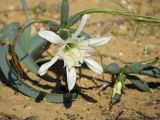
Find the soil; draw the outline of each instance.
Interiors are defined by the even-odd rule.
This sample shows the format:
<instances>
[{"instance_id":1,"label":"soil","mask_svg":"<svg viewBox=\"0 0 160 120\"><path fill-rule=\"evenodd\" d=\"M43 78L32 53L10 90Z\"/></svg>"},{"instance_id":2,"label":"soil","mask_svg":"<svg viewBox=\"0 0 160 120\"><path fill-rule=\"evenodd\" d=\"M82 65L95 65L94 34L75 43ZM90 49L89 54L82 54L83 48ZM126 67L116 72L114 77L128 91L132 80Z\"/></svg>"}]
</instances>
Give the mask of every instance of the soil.
<instances>
[{"instance_id":1,"label":"soil","mask_svg":"<svg viewBox=\"0 0 160 120\"><path fill-rule=\"evenodd\" d=\"M28 97L12 89L3 82L0 82L0 120L16 120L20 119L33 120L104 120L160 120L160 79L150 78L152 77L139 76L150 85L152 92L142 92L137 89L127 80L125 90L120 102L111 109L109 105L112 93L112 87L103 88L106 83L111 81L111 75L106 73L102 76L95 73L89 70L83 69L81 78L77 77L77 85L84 90L84 95L76 100L68 107L64 104L47 103L45 100L37 103L34 99ZM126 20L121 17L118 17L107 14L92 14L84 30L85 31L94 37L106 36L112 34L113 38L108 44L96 48L103 57L103 64L117 63L123 66L128 63L149 60L153 59L158 56L160 57L160 27L143 24L136 24L133 22ZM16 0L0 0L0 25L1 29L5 24L16 21L23 23L24 19L23 11L21 9L20 2ZM100 0L70 0L70 16L81 10L96 7L100 7L120 9L130 9L127 5L122 4L120 1ZM59 22L60 2L62 1L46 0L27 0L28 6L30 9L30 17L33 21L36 16L31 9L41 3L42 6L48 10L44 13L39 15L40 19L51 19ZM160 16L158 12L160 5L158 1L154 0L153 4L149 4L149 0L143 0L139 3L134 0L131 0L131 11L137 12L140 7L140 14L147 14L156 16ZM54 50L55 46L51 45L42 55L42 57L51 57ZM100 57L96 54L92 57L100 63ZM0 72L0 80L5 81L5 78L2 72ZM47 88L48 92L53 89ZM156 64L157 67L160 67L160 64ZM103 91L99 93L102 88ZM48 84L47 82L42 84ZM77 27L78 24L74 26Z\"/></svg>"}]
</instances>

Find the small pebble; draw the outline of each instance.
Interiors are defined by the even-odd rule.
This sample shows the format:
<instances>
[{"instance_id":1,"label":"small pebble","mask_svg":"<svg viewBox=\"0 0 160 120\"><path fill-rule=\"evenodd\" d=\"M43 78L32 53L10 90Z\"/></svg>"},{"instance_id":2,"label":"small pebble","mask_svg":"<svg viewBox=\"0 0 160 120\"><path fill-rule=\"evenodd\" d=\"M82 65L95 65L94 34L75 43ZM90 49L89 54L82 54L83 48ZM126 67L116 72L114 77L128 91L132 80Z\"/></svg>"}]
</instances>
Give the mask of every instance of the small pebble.
<instances>
[{"instance_id":1,"label":"small pebble","mask_svg":"<svg viewBox=\"0 0 160 120\"><path fill-rule=\"evenodd\" d=\"M123 56L124 54L121 52L119 52L119 56Z\"/></svg>"}]
</instances>

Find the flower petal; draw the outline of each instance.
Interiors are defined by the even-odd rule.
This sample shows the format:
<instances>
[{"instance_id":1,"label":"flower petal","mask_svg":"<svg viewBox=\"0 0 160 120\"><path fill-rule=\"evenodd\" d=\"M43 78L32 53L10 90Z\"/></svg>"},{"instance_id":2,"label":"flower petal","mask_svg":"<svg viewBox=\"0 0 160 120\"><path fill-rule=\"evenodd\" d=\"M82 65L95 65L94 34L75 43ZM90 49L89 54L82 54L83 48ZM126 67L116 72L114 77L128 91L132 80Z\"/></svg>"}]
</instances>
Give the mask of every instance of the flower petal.
<instances>
[{"instance_id":1,"label":"flower petal","mask_svg":"<svg viewBox=\"0 0 160 120\"><path fill-rule=\"evenodd\" d=\"M77 37L81 32L86 23L86 22L89 17L89 16L90 15L87 14L83 15L81 22L78 29L76 31L73 35L73 37Z\"/></svg>"},{"instance_id":2,"label":"flower petal","mask_svg":"<svg viewBox=\"0 0 160 120\"><path fill-rule=\"evenodd\" d=\"M92 46L99 46L108 42L111 40L111 36L108 37L98 38L89 39L85 41L88 41L88 44Z\"/></svg>"},{"instance_id":3,"label":"flower petal","mask_svg":"<svg viewBox=\"0 0 160 120\"><path fill-rule=\"evenodd\" d=\"M41 30L38 34L43 38L54 44L60 44L64 41L59 37L61 36L59 36L55 33L51 31L43 30L42 32Z\"/></svg>"},{"instance_id":4,"label":"flower petal","mask_svg":"<svg viewBox=\"0 0 160 120\"><path fill-rule=\"evenodd\" d=\"M70 70L67 66L66 68L67 74L67 82L69 91L70 91L74 88L76 81L76 71L75 67L72 67Z\"/></svg>"},{"instance_id":5,"label":"flower petal","mask_svg":"<svg viewBox=\"0 0 160 120\"><path fill-rule=\"evenodd\" d=\"M85 57L84 62L86 62L87 65L90 69L99 74L102 74L103 70L102 66L90 58L88 58L86 59Z\"/></svg>"},{"instance_id":6,"label":"flower petal","mask_svg":"<svg viewBox=\"0 0 160 120\"><path fill-rule=\"evenodd\" d=\"M41 76L47 73L48 69L58 60L59 56L54 56L56 57L53 57L50 61L45 63L42 65L41 66L39 70L39 73Z\"/></svg>"}]
</instances>

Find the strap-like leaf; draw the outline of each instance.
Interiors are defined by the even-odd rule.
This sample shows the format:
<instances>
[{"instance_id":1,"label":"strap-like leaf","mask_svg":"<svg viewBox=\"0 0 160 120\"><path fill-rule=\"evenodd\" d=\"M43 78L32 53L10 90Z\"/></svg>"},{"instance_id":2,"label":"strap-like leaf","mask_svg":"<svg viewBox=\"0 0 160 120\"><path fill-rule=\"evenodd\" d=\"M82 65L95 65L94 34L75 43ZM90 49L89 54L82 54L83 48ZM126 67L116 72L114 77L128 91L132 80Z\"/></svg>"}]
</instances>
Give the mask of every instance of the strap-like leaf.
<instances>
[{"instance_id":1,"label":"strap-like leaf","mask_svg":"<svg viewBox=\"0 0 160 120\"><path fill-rule=\"evenodd\" d=\"M62 0L61 9L61 27L65 27L66 23L67 24L69 13L69 4L68 0Z\"/></svg>"},{"instance_id":2,"label":"strap-like leaf","mask_svg":"<svg viewBox=\"0 0 160 120\"><path fill-rule=\"evenodd\" d=\"M74 94L65 94L51 93L47 93L39 91L33 88L26 84L22 78L17 77L17 75L15 73L14 68L11 67L11 65L7 59L8 50L8 46L4 46L0 48L1 59L0 60L0 66L2 71L7 79L6 79L8 83L12 85L13 87L21 92L26 95L36 99L37 101L40 100L47 99L45 100L49 102L62 103L66 101L66 100L68 101L72 101L72 100L74 96Z\"/></svg>"},{"instance_id":3,"label":"strap-like leaf","mask_svg":"<svg viewBox=\"0 0 160 120\"><path fill-rule=\"evenodd\" d=\"M142 69L143 71L143 69L145 66L139 63L136 63L132 64L130 66L126 66L125 68L125 72L126 74L135 73L139 73Z\"/></svg>"},{"instance_id":4,"label":"strap-like leaf","mask_svg":"<svg viewBox=\"0 0 160 120\"><path fill-rule=\"evenodd\" d=\"M25 64L27 68L31 70L33 73L38 74L38 71L39 67L34 61L32 57L25 51L23 46L21 44L22 40L23 42L23 37L19 38L18 37L17 43L15 49L16 52L20 60ZM10 44L12 43L16 36L18 31L19 23L12 23L6 26L1 30L3 36L3 40L6 36L8 39ZM30 51L30 55L33 52L35 52L31 50L35 49L35 44L37 48L39 44L40 45L45 43L41 40L37 40L37 42L34 41L33 45L29 48L31 48Z\"/></svg>"},{"instance_id":5,"label":"strap-like leaf","mask_svg":"<svg viewBox=\"0 0 160 120\"><path fill-rule=\"evenodd\" d=\"M140 70L140 74L146 75L152 77L156 78L160 78L160 68L155 67L151 66L150 66L146 68L141 71Z\"/></svg>"},{"instance_id":6,"label":"strap-like leaf","mask_svg":"<svg viewBox=\"0 0 160 120\"><path fill-rule=\"evenodd\" d=\"M39 23L43 23L49 25L49 27L52 29L50 30L57 31L59 30L59 25L55 22L51 20L40 20Z\"/></svg>"},{"instance_id":7,"label":"strap-like leaf","mask_svg":"<svg viewBox=\"0 0 160 120\"><path fill-rule=\"evenodd\" d=\"M15 22L11 23L3 27L0 31L0 44L4 38L8 38L8 39L10 43L12 39L13 40L15 36L15 32L18 28L19 27L19 23Z\"/></svg>"},{"instance_id":8,"label":"strap-like leaf","mask_svg":"<svg viewBox=\"0 0 160 120\"><path fill-rule=\"evenodd\" d=\"M143 81L138 77L133 75L129 75L128 74L127 79L131 80L132 83L138 88L143 91L150 91L149 85L144 81Z\"/></svg>"},{"instance_id":9,"label":"strap-like leaf","mask_svg":"<svg viewBox=\"0 0 160 120\"><path fill-rule=\"evenodd\" d=\"M22 44L25 50L28 52L31 42L31 28L32 27L28 26L23 33L22 36L23 39L20 40L22 40ZM31 24L30 23L30 19L29 18L27 5L26 0L20 0L21 2L21 4L23 8L25 16L25 25Z\"/></svg>"},{"instance_id":10,"label":"strap-like leaf","mask_svg":"<svg viewBox=\"0 0 160 120\"><path fill-rule=\"evenodd\" d=\"M156 63L158 63L156 62L160 59L157 58L156 59L148 61L138 62L140 63L134 63L130 65L125 67L125 72L126 74L135 73L139 73L145 69Z\"/></svg>"},{"instance_id":11,"label":"strap-like leaf","mask_svg":"<svg viewBox=\"0 0 160 120\"><path fill-rule=\"evenodd\" d=\"M43 39L43 38L38 35L37 35L35 36L34 36L31 38L32 42L28 52L30 56L34 59L36 59L38 56L38 54L39 56L42 51L44 46L46 45L47 41Z\"/></svg>"},{"instance_id":12,"label":"strap-like leaf","mask_svg":"<svg viewBox=\"0 0 160 120\"><path fill-rule=\"evenodd\" d=\"M119 74L121 70L121 69L118 64L114 63L112 63L108 65L103 65L104 72L107 72L113 74Z\"/></svg>"},{"instance_id":13,"label":"strap-like leaf","mask_svg":"<svg viewBox=\"0 0 160 120\"><path fill-rule=\"evenodd\" d=\"M83 14L79 13L78 13L74 15L69 18L67 22L67 26L68 28L74 24L79 20L80 20Z\"/></svg>"},{"instance_id":14,"label":"strap-like leaf","mask_svg":"<svg viewBox=\"0 0 160 120\"><path fill-rule=\"evenodd\" d=\"M68 35L67 31L63 30L60 30L59 34L60 36L63 40L67 40L67 39L69 35Z\"/></svg>"},{"instance_id":15,"label":"strap-like leaf","mask_svg":"<svg viewBox=\"0 0 160 120\"><path fill-rule=\"evenodd\" d=\"M20 42L17 42L16 46L15 51L18 57L21 61L22 62L26 65L26 67L30 70L35 74L38 74L39 67L34 61L32 57L25 51ZM19 39L18 41L20 41Z\"/></svg>"},{"instance_id":16,"label":"strap-like leaf","mask_svg":"<svg viewBox=\"0 0 160 120\"><path fill-rule=\"evenodd\" d=\"M128 19L140 22L150 23L160 25L160 19L159 19L155 17L142 15L134 13L133 13L126 11L116 9L100 8L91 8L93 9L88 9L77 13L72 16L68 19L67 26L68 27L69 27L76 23L84 14L99 13L105 13L115 15L122 16Z\"/></svg>"}]
</instances>

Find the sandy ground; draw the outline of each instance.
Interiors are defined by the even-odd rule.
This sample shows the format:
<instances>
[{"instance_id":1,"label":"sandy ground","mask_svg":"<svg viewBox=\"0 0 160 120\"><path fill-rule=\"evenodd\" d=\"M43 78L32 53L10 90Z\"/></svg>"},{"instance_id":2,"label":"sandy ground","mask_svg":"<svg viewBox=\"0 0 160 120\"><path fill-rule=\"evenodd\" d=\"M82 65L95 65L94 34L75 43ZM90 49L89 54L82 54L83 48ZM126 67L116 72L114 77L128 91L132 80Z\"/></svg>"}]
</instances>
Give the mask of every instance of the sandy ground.
<instances>
[{"instance_id":1,"label":"sandy ground","mask_svg":"<svg viewBox=\"0 0 160 120\"><path fill-rule=\"evenodd\" d=\"M0 120L4 113L10 115L13 117L17 116L19 118L23 119L32 116L36 116L41 120L160 120L160 84L159 79L154 79L149 77L141 76L142 79L148 82L152 89L152 93L146 92L142 92L138 90L133 87L126 87L120 103L116 104L110 111L109 107L110 99L112 92L112 88L110 87L106 88L101 94L97 94L100 89L97 88L97 85L102 85L107 81L111 82L111 75L107 74L104 75L104 81L101 75L98 75L91 71L87 70L83 70L82 74L82 78L77 80L78 85L81 87L87 88L89 89L84 89L86 97L77 99L73 102L71 108L66 108L65 104L60 104L50 103L43 101L36 103L35 100L19 93L18 94L12 89L4 84L0 82ZM153 27L145 25L134 24L130 21L128 22L120 17L114 17L110 15L104 14L92 14L86 26L85 31L92 35L93 37L97 37L104 36L112 34L113 36L112 40L107 44L97 48L97 49L103 56L103 63L107 64L115 62L123 65L128 62L137 62L143 60L149 60L154 58L160 55L160 40L159 28L156 26ZM6 24L15 21L22 23L24 22L24 18L23 13L20 9L21 9L20 2L17 0L0 0L0 26L2 27ZM124 9L115 2L108 0L69 0L71 4L70 5L70 10L72 14L85 9L95 7L118 8ZM52 19L59 22L60 0L58 1L48 0L47 2L44 0L27 0L29 8L32 8L41 2L48 9L44 14L39 16L40 18L47 19ZM142 1L141 13L146 14L153 14L152 11L160 6L158 2L152 7L149 6L151 5L143 0ZM132 5L134 12L138 9L136 1L132 0ZM51 51L52 51L54 47L50 46L47 53L42 54L49 56ZM31 10L30 15L31 19L35 18L35 16ZM100 58L96 55L93 58L100 62ZM1 76L0 80L6 80L0 71ZM159 16L156 12L154 15ZM132 31L136 28L136 32ZM126 4L123 6L127 8ZM127 84L131 84L128 81ZM36 118L31 119L36 120ZM160 66L158 63L157 66ZM101 81L97 81L100 79Z\"/></svg>"}]
</instances>

